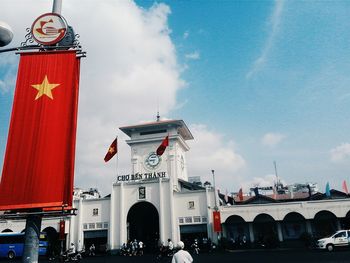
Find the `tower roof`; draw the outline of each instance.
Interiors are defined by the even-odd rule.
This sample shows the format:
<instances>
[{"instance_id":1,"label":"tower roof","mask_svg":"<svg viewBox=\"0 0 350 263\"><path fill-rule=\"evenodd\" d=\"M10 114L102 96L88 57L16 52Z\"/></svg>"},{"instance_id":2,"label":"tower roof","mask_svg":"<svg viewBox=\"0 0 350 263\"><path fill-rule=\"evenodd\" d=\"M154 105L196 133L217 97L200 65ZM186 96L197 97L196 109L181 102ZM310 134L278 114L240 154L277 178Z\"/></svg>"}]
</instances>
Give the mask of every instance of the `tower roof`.
<instances>
[{"instance_id":1,"label":"tower roof","mask_svg":"<svg viewBox=\"0 0 350 263\"><path fill-rule=\"evenodd\" d=\"M136 125L127 126L121 127L119 129L124 132L124 133L130 137L131 137L132 133L139 132L151 131L162 130L166 129L170 127L175 127L177 128L179 133L185 141L186 140L190 140L194 139L193 136L187 126L183 120L162 120L164 121L149 122Z\"/></svg>"}]
</instances>

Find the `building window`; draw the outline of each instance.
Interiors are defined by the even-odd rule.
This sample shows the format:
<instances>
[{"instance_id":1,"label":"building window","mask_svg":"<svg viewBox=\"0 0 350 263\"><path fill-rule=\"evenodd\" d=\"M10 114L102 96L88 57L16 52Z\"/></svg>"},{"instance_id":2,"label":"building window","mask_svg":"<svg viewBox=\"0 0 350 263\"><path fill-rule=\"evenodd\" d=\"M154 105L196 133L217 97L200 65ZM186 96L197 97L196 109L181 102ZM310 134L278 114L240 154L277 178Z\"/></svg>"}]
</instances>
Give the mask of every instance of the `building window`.
<instances>
[{"instance_id":1,"label":"building window","mask_svg":"<svg viewBox=\"0 0 350 263\"><path fill-rule=\"evenodd\" d=\"M98 214L98 208L94 208L93 211L93 216L97 216Z\"/></svg>"},{"instance_id":2,"label":"building window","mask_svg":"<svg viewBox=\"0 0 350 263\"><path fill-rule=\"evenodd\" d=\"M104 228L108 228L108 222L104 222Z\"/></svg>"},{"instance_id":3,"label":"building window","mask_svg":"<svg viewBox=\"0 0 350 263\"><path fill-rule=\"evenodd\" d=\"M202 217L202 222L205 223L207 222L207 218L206 217Z\"/></svg>"},{"instance_id":4,"label":"building window","mask_svg":"<svg viewBox=\"0 0 350 263\"><path fill-rule=\"evenodd\" d=\"M201 222L201 217L199 216L194 216L193 219L194 223L198 223Z\"/></svg>"},{"instance_id":5,"label":"building window","mask_svg":"<svg viewBox=\"0 0 350 263\"><path fill-rule=\"evenodd\" d=\"M184 218L180 217L179 219L179 223L182 224L184 223Z\"/></svg>"},{"instance_id":6,"label":"building window","mask_svg":"<svg viewBox=\"0 0 350 263\"><path fill-rule=\"evenodd\" d=\"M188 204L188 208L190 209L194 209L195 207L194 201L189 201Z\"/></svg>"},{"instance_id":7,"label":"building window","mask_svg":"<svg viewBox=\"0 0 350 263\"><path fill-rule=\"evenodd\" d=\"M192 217L185 217L185 223L192 223Z\"/></svg>"},{"instance_id":8,"label":"building window","mask_svg":"<svg viewBox=\"0 0 350 263\"><path fill-rule=\"evenodd\" d=\"M95 229L95 223L89 223L89 229Z\"/></svg>"},{"instance_id":9,"label":"building window","mask_svg":"<svg viewBox=\"0 0 350 263\"><path fill-rule=\"evenodd\" d=\"M146 192L145 187L141 186L140 188L139 186L139 192L138 190L139 198L140 199L146 199Z\"/></svg>"},{"instance_id":10,"label":"building window","mask_svg":"<svg viewBox=\"0 0 350 263\"><path fill-rule=\"evenodd\" d=\"M84 231L86 229L88 229L88 225L85 223L84 222L83 227Z\"/></svg>"},{"instance_id":11,"label":"building window","mask_svg":"<svg viewBox=\"0 0 350 263\"><path fill-rule=\"evenodd\" d=\"M101 229L102 227L102 223L96 223L96 228Z\"/></svg>"}]
</instances>

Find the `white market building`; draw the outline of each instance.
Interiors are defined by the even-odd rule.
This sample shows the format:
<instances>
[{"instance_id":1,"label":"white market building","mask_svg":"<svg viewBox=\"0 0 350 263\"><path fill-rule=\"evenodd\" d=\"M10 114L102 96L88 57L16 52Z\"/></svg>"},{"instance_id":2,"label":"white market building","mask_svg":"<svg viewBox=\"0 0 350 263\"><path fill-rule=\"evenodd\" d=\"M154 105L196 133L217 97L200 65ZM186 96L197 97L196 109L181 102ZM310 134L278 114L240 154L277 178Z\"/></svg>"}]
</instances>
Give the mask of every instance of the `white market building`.
<instances>
[{"instance_id":1,"label":"white market building","mask_svg":"<svg viewBox=\"0 0 350 263\"><path fill-rule=\"evenodd\" d=\"M218 242L218 234L213 232L213 213L216 200L221 216L221 222L223 227L222 238L235 239L239 236L245 235L249 243L253 243L268 235L272 235L278 242L297 241L305 232L313 236L317 236L343 228L350 228L350 200L347 194L333 190L331 198L325 198L324 194L318 193L311 196L296 196L292 199L276 199L264 195L253 196L242 201L229 198L231 205L220 203L220 196L215 197L213 187L204 187L188 182L188 176L186 154L190 149L186 141L194 138L183 120L168 120L123 127L119 129L130 137L127 143L131 149L131 172L127 175L118 175L113 185L111 194L103 198L87 198L80 194L75 197L73 206L77 209L77 215L66 219L66 244L74 242L78 248L87 247L92 243L97 244L99 248L105 248L112 251L118 250L128 239L135 239L142 240L148 248L158 245L171 237L174 243L180 240L191 242L196 238L208 237L214 242ZM20 232L25 229L25 220L0 220L0 232ZM55 239L59 230L59 218L55 219L43 219L42 230L47 232ZM156 156L155 151L167 134L169 138L169 145L162 156Z\"/></svg>"}]
</instances>

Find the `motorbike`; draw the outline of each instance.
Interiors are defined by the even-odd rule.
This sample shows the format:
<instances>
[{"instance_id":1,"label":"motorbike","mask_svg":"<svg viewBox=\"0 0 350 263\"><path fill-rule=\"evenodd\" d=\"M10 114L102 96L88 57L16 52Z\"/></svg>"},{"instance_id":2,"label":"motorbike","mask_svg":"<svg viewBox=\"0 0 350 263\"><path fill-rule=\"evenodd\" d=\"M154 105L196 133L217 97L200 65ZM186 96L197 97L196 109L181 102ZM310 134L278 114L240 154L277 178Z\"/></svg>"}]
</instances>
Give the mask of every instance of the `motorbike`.
<instances>
[{"instance_id":1,"label":"motorbike","mask_svg":"<svg viewBox=\"0 0 350 263\"><path fill-rule=\"evenodd\" d=\"M82 260L82 255L84 252L84 250L78 251L75 253L73 253L69 250L68 250L61 255L62 262L80 262L81 258Z\"/></svg>"}]
</instances>

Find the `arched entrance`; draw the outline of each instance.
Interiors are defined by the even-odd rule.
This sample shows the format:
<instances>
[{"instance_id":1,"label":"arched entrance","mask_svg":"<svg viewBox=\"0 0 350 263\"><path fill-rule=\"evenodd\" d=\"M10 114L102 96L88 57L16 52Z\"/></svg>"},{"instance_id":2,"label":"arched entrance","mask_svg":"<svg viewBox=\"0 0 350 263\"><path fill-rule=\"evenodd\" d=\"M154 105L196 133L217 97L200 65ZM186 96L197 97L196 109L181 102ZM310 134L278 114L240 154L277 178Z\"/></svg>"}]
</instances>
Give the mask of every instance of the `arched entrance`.
<instances>
[{"instance_id":1,"label":"arched entrance","mask_svg":"<svg viewBox=\"0 0 350 263\"><path fill-rule=\"evenodd\" d=\"M296 212L291 212L286 215L281 223L283 238L285 244L289 247L308 246L309 244L309 235L306 231L306 221L304 217L300 214Z\"/></svg>"},{"instance_id":2,"label":"arched entrance","mask_svg":"<svg viewBox=\"0 0 350 263\"><path fill-rule=\"evenodd\" d=\"M337 218L333 213L329 211L324 210L319 212L315 215L313 222L313 230L315 238L321 238L334 233L338 228L338 223Z\"/></svg>"},{"instance_id":3,"label":"arched entrance","mask_svg":"<svg viewBox=\"0 0 350 263\"><path fill-rule=\"evenodd\" d=\"M10 229L6 229L1 232L4 233L14 232Z\"/></svg>"},{"instance_id":4,"label":"arched entrance","mask_svg":"<svg viewBox=\"0 0 350 263\"><path fill-rule=\"evenodd\" d=\"M58 256L60 252L61 248L60 247L60 242L58 238L59 236L57 231L52 227L46 227L46 228L41 231L47 234L46 235L46 236L48 244L47 250L47 254L49 257L54 256Z\"/></svg>"},{"instance_id":5,"label":"arched entrance","mask_svg":"<svg viewBox=\"0 0 350 263\"><path fill-rule=\"evenodd\" d=\"M155 206L148 202L142 201L144 202L139 202L133 205L130 209L127 216L128 238L130 241L135 239L140 240L146 245L145 248L147 250L151 250L156 249L158 245L159 235L159 217L158 212Z\"/></svg>"},{"instance_id":6,"label":"arched entrance","mask_svg":"<svg viewBox=\"0 0 350 263\"><path fill-rule=\"evenodd\" d=\"M349 210L344 218L343 217L341 221L342 229L350 229L350 212Z\"/></svg>"},{"instance_id":7,"label":"arched entrance","mask_svg":"<svg viewBox=\"0 0 350 263\"><path fill-rule=\"evenodd\" d=\"M261 244L265 246L263 247L274 247L278 246L279 240L278 242L277 228L275 220L269 215L264 213L257 216L256 216L253 222L254 236L254 238L258 244Z\"/></svg>"},{"instance_id":8,"label":"arched entrance","mask_svg":"<svg viewBox=\"0 0 350 263\"><path fill-rule=\"evenodd\" d=\"M247 222L241 217L237 215L232 215L226 219L225 224L224 224L226 232L226 236L228 240L228 246L232 248L239 248L245 246L247 246L250 241L249 240L249 231Z\"/></svg>"}]
</instances>

